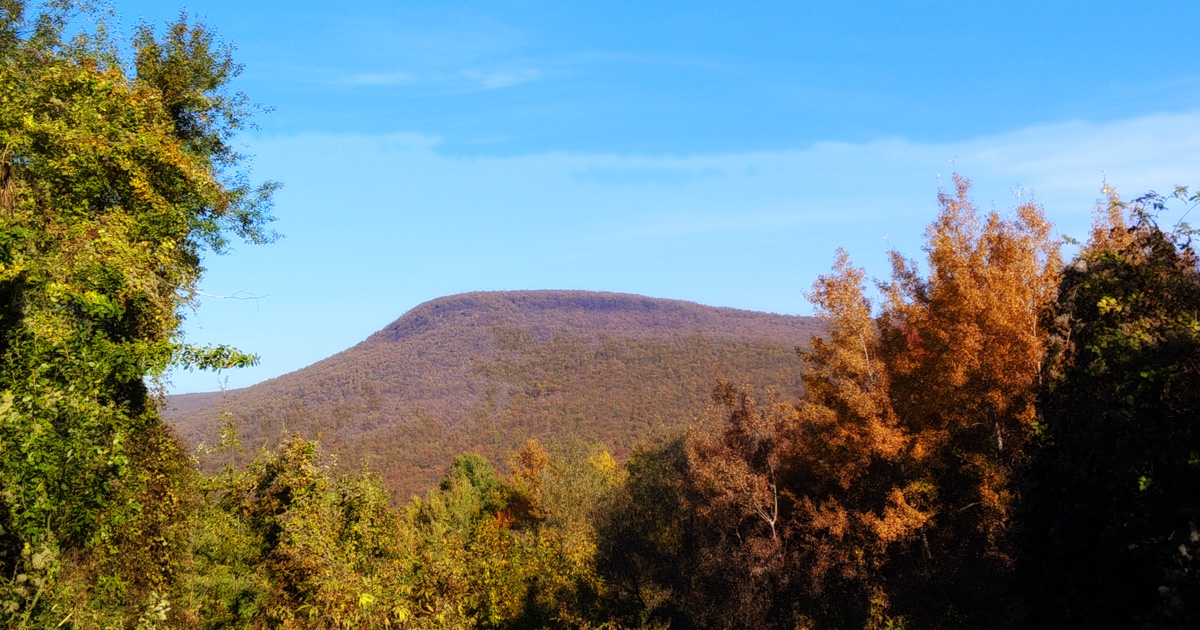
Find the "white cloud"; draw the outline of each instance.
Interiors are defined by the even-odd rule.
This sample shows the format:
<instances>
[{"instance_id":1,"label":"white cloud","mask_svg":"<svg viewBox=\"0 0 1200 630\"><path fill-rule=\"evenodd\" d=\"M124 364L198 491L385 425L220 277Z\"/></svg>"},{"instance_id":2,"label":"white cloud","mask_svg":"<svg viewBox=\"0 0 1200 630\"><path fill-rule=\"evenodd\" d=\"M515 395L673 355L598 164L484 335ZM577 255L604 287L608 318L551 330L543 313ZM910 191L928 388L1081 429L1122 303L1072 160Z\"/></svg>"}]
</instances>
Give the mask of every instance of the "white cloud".
<instances>
[{"instance_id":1,"label":"white cloud","mask_svg":"<svg viewBox=\"0 0 1200 630\"><path fill-rule=\"evenodd\" d=\"M392 86L418 83L419 77L413 73L401 71L387 73L368 73L358 74L350 77L345 81L352 84L370 86Z\"/></svg>"},{"instance_id":2,"label":"white cloud","mask_svg":"<svg viewBox=\"0 0 1200 630\"><path fill-rule=\"evenodd\" d=\"M473 91L480 90L493 90L511 87L538 80L542 75L537 69L521 69L493 71L466 70L456 73L432 72L421 74L404 71L360 73L342 79L341 83L360 86L381 87L421 85Z\"/></svg>"},{"instance_id":3,"label":"white cloud","mask_svg":"<svg viewBox=\"0 0 1200 630\"><path fill-rule=\"evenodd\" d=\"M537 70L529 69L521 69L509 71L481 72L474 70L463 71L462 76L471 83L484 90L500 89L534 81L538 79L540 74Z\"/></svg>"}]
</instances>

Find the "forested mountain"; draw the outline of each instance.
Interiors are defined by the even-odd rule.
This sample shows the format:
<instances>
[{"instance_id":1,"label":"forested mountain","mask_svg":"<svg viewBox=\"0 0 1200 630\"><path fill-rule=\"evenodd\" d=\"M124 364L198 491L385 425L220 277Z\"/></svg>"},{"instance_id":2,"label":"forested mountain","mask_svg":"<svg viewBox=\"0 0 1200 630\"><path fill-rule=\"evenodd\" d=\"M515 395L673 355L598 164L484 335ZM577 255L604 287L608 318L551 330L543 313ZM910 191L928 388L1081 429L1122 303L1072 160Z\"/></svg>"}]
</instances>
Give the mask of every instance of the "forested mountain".
<instances>
[{"instance_id":1,"label":"forested mountain","mask_svg":"<svg viewBox=\"0 0 1200 630\"><path fill-rule=\"evenodd\" d=\"M758 388L773 387L790 397L801 391L802 362L794 351L823 327L816 319L754 312L624 294L575 291L472 292L425 302L354 347L297 372L226 394L190 394L171 397L165 406L168 418L189 445L217 443L221 412L229 411L245 449L234 459L250 459L261 445L271 447L292 433L320 440L350 470L365 465L383 476L386 486L403 498L430 488L456 453L475 450L495 461L503 461L527 440L601 442L619 457L635 444L678 429L712 424L711 396L718 377ZM209 456L205 464L212 467L225 460Z\"/></svg>"}]
</instances>

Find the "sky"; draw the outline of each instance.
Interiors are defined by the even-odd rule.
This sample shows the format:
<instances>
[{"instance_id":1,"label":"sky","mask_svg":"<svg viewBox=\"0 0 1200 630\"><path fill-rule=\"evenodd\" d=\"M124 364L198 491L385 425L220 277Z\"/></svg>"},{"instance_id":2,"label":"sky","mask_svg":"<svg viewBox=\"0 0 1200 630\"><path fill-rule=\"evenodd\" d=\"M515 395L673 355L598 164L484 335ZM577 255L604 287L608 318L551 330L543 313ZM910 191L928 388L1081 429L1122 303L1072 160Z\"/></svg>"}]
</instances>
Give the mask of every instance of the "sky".
<instances>
[{"instance_id":1,"label":"sky","mask_svg":"<svg viewBox=\"0 0 1200 630\"><path fill-rule=\"evenodd\" d=\"M887 277L889 248L920 258L924 228L937 214L936 193L957 171L972 179L978 207L1003 213L1032 198L1067 236L1083 238L1105 180L1129 197L1182 185L1200 186L1200 41L1189 28L1200 21L1199 2L700 2L344 2L191 0L185 8L233 45L244 71L233 86L272 111L256 117L258 128L239 136L253 181L280 180L273 226L284 238L265 246L238 245L227 255L207 258L199 308L188 314L184 330L191 344L224 343L261 355L260 366L218 374L173 372L168 390L175 393L243 387L305 366L354 345L425 300L475 290L578 289L624 292L777 313L811 314L804 294L841 246L873 277ZM140 22L162 25L185 7L166 1L115 0L114 31L127 33Z\"/></svg>"}]
</instances>

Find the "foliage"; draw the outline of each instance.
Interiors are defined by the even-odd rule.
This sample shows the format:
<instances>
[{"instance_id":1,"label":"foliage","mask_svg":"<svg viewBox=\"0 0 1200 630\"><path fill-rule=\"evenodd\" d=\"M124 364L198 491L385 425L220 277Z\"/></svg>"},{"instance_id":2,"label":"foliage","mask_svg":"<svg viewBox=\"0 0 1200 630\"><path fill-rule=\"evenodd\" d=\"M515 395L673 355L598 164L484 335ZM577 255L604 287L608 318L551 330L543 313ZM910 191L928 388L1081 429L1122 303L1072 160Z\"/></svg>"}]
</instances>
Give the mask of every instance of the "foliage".
<instances>
[{"instance_id":1,"label":"foliage","mask_svg":"<svg viewBox=\"0 0 1200 630\"><path fill-rule=\"evenodd\" d=\"M893 253L893 280L884 287L887 299L880 320L882 358L889 370L893 411L911 438L909 473L913 481L928 488L930 523L920 531L920 546L897 557L894 599L922 627L1001 624L1007 617L1005 588L1011 567L1011 551L1007 535L1011 519L1013 469L1027 460L1028 441L1036 430L1035 388L1042 363L1047 332L1038 323L1055 297L1060 269L1058 250L1039 205L1022 204L1008 220L993 212L982 218L969 197L969 181L956 175L954 191L939 194L940 216L927 230L928 278L921 277L916 266Z\"/></svg>"},{"instance_id":2,"label":"foliage","mask_svg":"<svg viewBox=\"0 0 1200 630\"><path fill-rule=\"evenodd\" d=\"M70 615L80 625L114 623L109 614L135 622L145 601L162 599L174 586L190 501L188 462L158 417L146 379L162 373L184 350L178 338L181 311L202 270L199 259L205 248L220 250L230 233L256 242L270 238L264 226L272 184L252 190L236 171L238 160L227 142L245 119L225 85L235 73L228 54L202 25L179 21L161 39L146 27L135 41L136 72L122 66L103 29L63 40L73 3L51 3L40 13L28 13L24 2L10 1L0 7L0 202L0 527L0 617L19 626L58 623ZM244 363L244 356L226 351L223 358Z\"/></svg>"},{"instance_id":3,"label":"foliage","mask_svg":"<svg viewBox=\"0 0 1200 630\"><path fill-rule=\"evenodd\" d=\"M840 251L833 275L819 277L812 296L830 329L829 338L815 337L806 353L805 394L798 403L757 403L747 391L721 382L713 394L726 426L718 436L699 435L636 454L629 462L629 481L600 528L606 541L601 566L613 582L614 611L627 622L655 620L677 627L854 627L887 620L886 599L878 573L892 544L909 540L930 516L914 503L922 499L919 484L907 485L900 470L908 442L891 411L885 367L877 354L877 337L862 289L863 276Z\"/></svg>"},{"instance_id":4,"label":"foliage","mask_svg":"<svg viewBox=\"0 0 1200 630\"><path fill-rule=\"evenodd\" d=\"M1026 585L1027 619L1069 628L1114 624L1150 628L1187 628L1200 624L1200 534L1200 504L1196 490L1200 481L1200 432L1195 421L1200 392L1200 267L1186 230L1165 231L1156 224L1167 200L1153 195L1125 205L1110 188L1106 205L1101 207L1091 239L1065 271L1057 302L1046 320L1053 334L1041 406L1045 425L1032 462L1023 479L1021 583ZM1187 199L1185 190L1175 198Z\"/></svg>"},{"instance_id":5,"label":"foliage","mask_svg":"<svg viewBox=\"0 0 1200 630\"><path fill-rule=\"evenodd\" d=\"M222 628L253 627L308 628L586 628L602 585L593 570L595 545L591 509L617 482L615 463L602 451L576 450L556 459L531 441L514 461L514 475L501 478L486 459L473 453L457 457L437 489L397 510L391 507L376 475L334 476L332 464L314 443L294 437L273 453L262 452L244 472L227 471L206 485L209 496L195 531L187 606L174 621L185 627Z\"/></svg>"},{"instance_id":6,"label":"foliage","mask_svg":"<svg viewBox=\"0 0 1200 630\"><path fill-rule=\"evenodd\" d=\"M595 536L591 527L592 509L615 484L615 465L606 453L574 450L561 458L552 458L533 440L513 458L513 477L500 481L485 460L476 455L459 456L438 491L408 507L409 520L417 535L422 592L436 594L442 609L462 611L480 627L535 628L587 627L586 618L602 586L593 570ZM436 610L440 607L427 602L426 609Z\"/></svg>"},{"instance_id":7,"label":"foliage","mask_svg":"<svg viewBox=\"0 0 1200 630\"><path fill-rule=\"evenodd\" d=\"M690 627L692 602L703 603L707 594L692 587L692 576L697 575L697 561L703 533L695 508L698 500L688 482L690 466L685 439L674 439L654 446L635 449L626 465L626 483L606 503L597 523L599 539L597 567L609 585L605 606L609 613L626 626L657 622L670 627Z\"/></svg>"},{"instance_id":8,"label":"foliage","mask_svg":"<svg viewBox=\"0 0 1200 630\"><path fill-rule=\"evenodd\" d=\"M832 274L819 277L810 296L828 327L828 337L814 337L805 359L804 390L797 402L757 404L747 390L720 385L715 398L726 423L718 437L699 436L630 459L630 480L604 532L617 542L603 554L623 620L658 619L677 627L886 627L911 622L930 627L1004 623L1002 590L1011 553L1003 537L1008 530L1013 466L1025 460L1025 447L1035 427L1034 390L1046 335L1037 322L1054 296L1058 270L1057 247L1037 205L1025 204L1008 220L993 212L982 222L968 196L969 182L956 176L956 191L939 195L941 213L928 230L929 278L898 256L881 317L875 319L862 289L863 275L840 250Z\"/></svg>"},{"instance_id":9,"label":"foliage","mask_svg":"<svg viewBox=\"0 0 1200 630\"><path fill-rule=\"evenodd\" d=\"M928 484L912 475L917 462L911 430L894 411L891 367L884 359L869 302L862 293L863 271L852 266L848 254L839 249L832 273L818 278L809 297L830 326L829 340L813 338L811 351L803 354L809 367L804 378L806 391L796 407L785 458L787 489L794 506L788 522L789 535L795 540L792 551L795 565L804 567L798 589L811 624L829 627L863 626L885 618L888 606L882 570L892 549L915 541L920 530L928 525L933 514Z\"/></svg>"},{"instance_id":10,"label":"foliage","mask_svg":"<svg viewBox=\"0 0 1200 630\"><path fill-rule=\"evenodd\" d=\"M321 457L315 443L293 438L276 453L262 453L243 473L229 471L208 483L209 498L193 537L194 570L189 577L188 610L182 611L180 621L188 627L237 627L252 626L328 628L339 627L362 627L398 617L399 612L387 606L385 577L398 559L398 524L377 478L369 475L336 479L330 474L330 463Z\"/></svg>"}]
</instances>

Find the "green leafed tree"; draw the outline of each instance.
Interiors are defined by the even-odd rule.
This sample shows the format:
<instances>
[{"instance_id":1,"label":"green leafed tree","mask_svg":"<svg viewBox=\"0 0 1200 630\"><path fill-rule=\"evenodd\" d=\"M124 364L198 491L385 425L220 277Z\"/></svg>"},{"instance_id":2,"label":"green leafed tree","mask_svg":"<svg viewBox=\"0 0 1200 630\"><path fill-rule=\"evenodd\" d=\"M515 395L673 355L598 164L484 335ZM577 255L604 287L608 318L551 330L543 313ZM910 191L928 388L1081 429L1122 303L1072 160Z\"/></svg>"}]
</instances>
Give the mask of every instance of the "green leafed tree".
<instances>
[{"instance_id":1,"label":"green leafed tree","mask_svg":"<svg viewBox=\"0 0 1200 630\"><path fill-rule=\"evenodd\" d=\"M165 594L172 590L189 498L184 486L191 467L156 413L155 379L180 360L215 368L247 363L253 358L227 348L187 348L181 343L180 322L202 272L201 255L225 250L229 237L261 242L273 238L266 226L273 183L250 187L231 143L253 109L227 85L240 69L208 29L183 17L160 34L143 26L132 41L132 64L125 64L102 24L90 31L77 28L78 3L53 2L35 11L19 0L0 1L0 309L0 618L22 625L83 618L91 604L135 612L146 605L163 611Z\"/></svg>"},{"instance_id":2,"label":"green leafed tree","mask_svg":"<svg viewBox=\"0 0 1200 630\"><path fill-rule=\"evenodd\" d=\"M1200 404L1200 265L1186 228L1166 231L1155 222L1169 199L1152 195L1127 205L1110 189L1108 203L1101 209L1090 241L1066 269L1049 324L1052 335L1041 401L1044 424L1029 467L1022 478L1020 580L1026 594L1026 617L1031 627L1104 627L1193 628L1200 624L1200 448L1200 431L1196 411ZM1200 199L1178 190L1175 197L1193 205Z\"/></svg>"}]
</instances>

